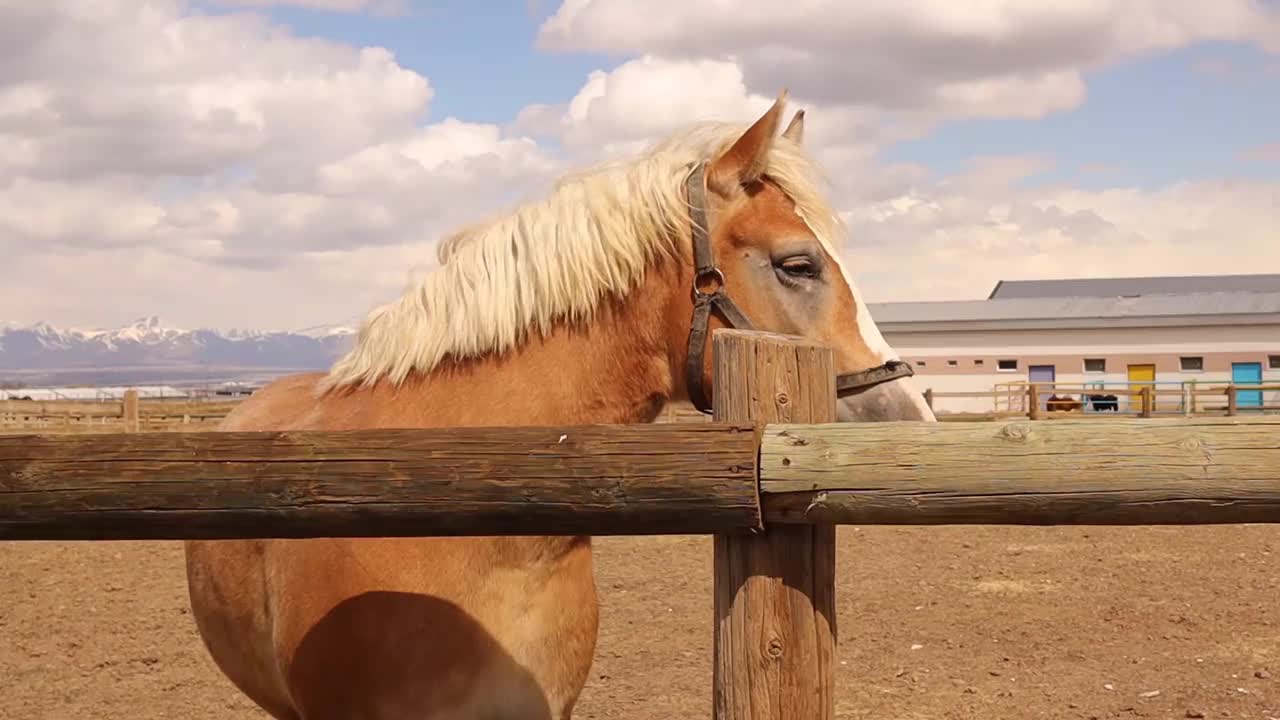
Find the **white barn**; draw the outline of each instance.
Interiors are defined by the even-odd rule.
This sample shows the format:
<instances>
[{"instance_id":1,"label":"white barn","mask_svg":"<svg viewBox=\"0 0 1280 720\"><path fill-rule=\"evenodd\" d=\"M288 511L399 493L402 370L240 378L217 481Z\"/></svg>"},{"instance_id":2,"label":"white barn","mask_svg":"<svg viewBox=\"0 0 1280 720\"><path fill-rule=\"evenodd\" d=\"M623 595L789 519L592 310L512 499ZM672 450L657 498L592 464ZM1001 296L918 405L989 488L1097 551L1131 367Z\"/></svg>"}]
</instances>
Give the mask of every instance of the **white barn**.
<instances>
[{"instance_id":1,"label":"white barn","mask_svg":"<svg viewBox=\"0 0 1280 720\"><path fill-rule=\"evenodd\" d=\"M914 367L920 387L942 392L990 390L1009 382L1054 382L1066 385L1096 387L1113 394L1146 383L1162 388L1191 383L1217 385L1280 384L1280 274L1261 275L1000 281L987 299L970 301L909 302L869 304L869 309L887 340ZM992 398L939 398L933 404L939 412L981 412L993 410ZM1239 407L1280 404L1280 393L1240 390Z\"/></svg>"}]
</instances>

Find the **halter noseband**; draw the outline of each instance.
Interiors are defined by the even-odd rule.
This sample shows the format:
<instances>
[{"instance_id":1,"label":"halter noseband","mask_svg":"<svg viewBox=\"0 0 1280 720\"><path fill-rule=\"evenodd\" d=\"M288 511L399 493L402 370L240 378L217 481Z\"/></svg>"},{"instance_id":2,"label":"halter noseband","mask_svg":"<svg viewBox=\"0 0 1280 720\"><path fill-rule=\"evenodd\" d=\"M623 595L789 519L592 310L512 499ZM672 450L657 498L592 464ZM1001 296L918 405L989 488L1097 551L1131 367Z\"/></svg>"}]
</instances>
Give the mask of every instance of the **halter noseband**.
<instances>
[{"instance_id":1,"label":"halter noseband","mask_svg":"<svg viewBox=\"0 0 1280 720\"><path fill-rule=\"evenodd\" d=\"M715 263L708 231L705 190L705 162L698 162L688 177L687 188L691 212L695 272L692 288L694 302L686 366L686 380L690 400L699 411L709 414L712 406L707 401L704 380L705 352L711 310L718 309L729 327L753 331L754 326L736 304L724 291L724 275ZM836 396L843 397L856 394L877 385L914 374L909 364L900 360L890 360L876 367L838 375L836 379Z\"/></svg>"}]
</instances>

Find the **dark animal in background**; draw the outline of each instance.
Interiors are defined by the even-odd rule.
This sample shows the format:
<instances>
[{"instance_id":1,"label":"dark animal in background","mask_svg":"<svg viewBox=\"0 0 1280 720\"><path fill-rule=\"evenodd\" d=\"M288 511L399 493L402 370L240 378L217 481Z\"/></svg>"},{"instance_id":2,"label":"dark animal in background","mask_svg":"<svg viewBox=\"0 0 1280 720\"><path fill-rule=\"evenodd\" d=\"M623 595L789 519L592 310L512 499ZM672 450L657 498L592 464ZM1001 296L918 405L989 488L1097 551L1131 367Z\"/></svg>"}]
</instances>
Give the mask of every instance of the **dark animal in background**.
<instances>
[{"instance_id":1,"label":"dark animal in background","mask_svg":"<svg viewBox=\"0 0 1280 720\"><path fill-rule=\"evenodd\" d=\"M1092 407L1098 411L1107 411L1118 412L1118 399L1116 395L1111 394L1105 395L1089 395L1088 399Z\"/></svg>"}]
</instances>

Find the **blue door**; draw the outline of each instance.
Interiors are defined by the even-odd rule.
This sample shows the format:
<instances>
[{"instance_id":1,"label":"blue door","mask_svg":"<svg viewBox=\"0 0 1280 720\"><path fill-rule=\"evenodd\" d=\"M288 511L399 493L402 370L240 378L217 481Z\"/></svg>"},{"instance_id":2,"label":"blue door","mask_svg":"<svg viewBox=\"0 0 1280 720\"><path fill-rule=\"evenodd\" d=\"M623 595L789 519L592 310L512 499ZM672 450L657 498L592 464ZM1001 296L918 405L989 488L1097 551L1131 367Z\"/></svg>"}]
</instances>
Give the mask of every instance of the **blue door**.
<instances>
[{"instance_id":1,"label":"blue door","mask_svg":"<svg viewBox=\"0 0 1280 720\"><path fill-rule=\"evenodd\" d=\"M1258 362L1250 363L1232 363L1232 383L1238 385L1245 385L1249 384L1262 385L1262 364ZM1237 407L1260 407L1262 403L1262 390L1249 390L1237 389Z\"/></svg>"},{"instance_id":2,"label":"blue door","mask_svg":"<svg viewBox=\"0 0 1280 720\"><path fill-rule=\"evenodd\" d=\"M1038 403L1041 410L1047 410L1047 402L1053 390L1052 384L1056 379L1056 370L1054 365L1029 365L1028 370L1028 380L1032 383L1038 384Z\"/></svg>"}]
</instances>

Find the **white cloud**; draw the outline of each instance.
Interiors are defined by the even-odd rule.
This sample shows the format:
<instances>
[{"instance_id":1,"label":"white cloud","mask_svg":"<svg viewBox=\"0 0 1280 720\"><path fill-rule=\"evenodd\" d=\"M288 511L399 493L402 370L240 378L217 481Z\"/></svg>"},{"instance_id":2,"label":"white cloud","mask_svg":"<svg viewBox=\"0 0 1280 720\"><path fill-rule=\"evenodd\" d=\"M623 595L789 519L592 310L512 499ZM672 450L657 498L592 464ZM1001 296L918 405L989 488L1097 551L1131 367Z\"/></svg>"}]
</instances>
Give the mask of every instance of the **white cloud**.
<instances>
[{"instance_id":1,"label":"white cloud","mask_svg":"<svg viewBox=\"0 0 1280 720\"><path fill-rule=\"evenodd\" d=\"M768 108L774 98L747 93L740 68L732 62L710 60L672 61L646 56L623 64L611 72L593 71L567 107L564 120L565 139L569 145L577 147L623 141L648 140L690 122L710 119L748 121Z\"/></svg>"},{"instance_id":2,"label":"white cloud","mask_svg":"<svg viewBox=\"0 0 1280 720\"><path fill-rule=\"evenodd\" d=\"M523 108L512 125L514 130L556 139L575 164L639 152L666 134L689 123L712 120L746 123L754 121L775 101L778 88L767 94L748 91L740 65L731 60L669 59L646 55L625 62L610 71L593 71L573 98L559 106L540 104ZM869 163L877 147L925 133L928 122L908 115L895 115L868 108L816 104L802 95L791 93L788 100L789 112L806 109L806 143L818 149L830 169L848 173Z\"/></svg>"},{"instance_id":3,"label":"white cloud","mask_svg":"<svg viewBox=\"0 0 1280 720\"><path fill-rule=\"evenodd\" d=\"M293 330L322 322L346 322L362 317L367 309L391 299L404 290L413 271L421 269L421 258L434 254L430 242L412 245L373 247L293 258L278 266L211 265L202 261L145 248L111 249L74 249L56 254L31 255L6 264L7 280L0 284L0 306L24 323L42 319L64 326L116 326L137 317L158 313L172 326Z\"/></svg>"},{"instance_id":4,"label":"white cloud","mask_svg":"<svg viewBox=\"0 0 1280 720\"><path fill-rule=\"evenodd\" d=\"M866 105L887 109L930 112L942 117L968 117L994 114L1033 117L1078 105L1084 97L1083 71L1120 58L1206 40L1253 42L1280 49L1280 10L1247 0L1087 0L1069 3L1016 0L956 3L952 0L843 2L836 0L789 2L696 3L672 0L635 3L628 0L566 0L539 30L538 45L550 50L653 54L669 58L734 58L741 65L747 90L769 94L784 84L811 100L833 105Z\"/></svg>"},{"instance_id":5,"label":"white cloud","mask_svg":"<svg viewBox=\"0 0 1280 720\"><path fill-rule=\"evenodd\" d=\"M397 65L390 53L382 48L357 49L331 42L294 37L260 17L244 14L221 16L187 15L179 1L144 3L127 0L102 5L65 1L0 7L0 46L11 48L0 62L0 138L1 173L67 179L107 175L195 175L239 163L259 163L268 171L323 157L337 157L411 127L426 111L433 92L426 79Z\"/></svg>"},{"instance_id":6,"label":"white cloud","mask_svg":"<svg viewBox=\"0 0 1280 720\"><path fill-rule=\"evenodd\" d=\"M335 12L360 12L365 11L383 14L401 13L407 10L406 0L212 0L215 4L228 7L255 8L265 8L275 6L287 6Z\"/></svg>"},{"instance_id":7,"label":"white cloud","mask_svg":"<svg viewBox=\"0 0 1280 720\"><path fill-rule=\"evenodd\" d=\"M366 147L342 159L316 167L297 190L276 192L247 187L209 195L213 203L229 202L237 218L226 229L222 246L236 262L251 256L266 259L282 254L348 249L362 246L433 241L461 224L474 221L484 213L524 197L537 183L546 181L560 166L527 138L504 137L495 125L467 123L450 118L387 142ZM269 248L260 248L262 236L272 238Z\"/></svg>"},{"instance_id":8,"label":"white cloud","mask_svg":"<svg viewBox=\"0 0 1280 720\"><path fill-rule=\"evenodd\" d=\"M1280 184L1262 182L1225 185L1210 182L1179 184L1153 190L1123 188L1094 192L1022 183L1029 176L1052 167L1052 157L978 158L969 172L940 178L917 166L883 164L877 153L894 142L923 135L951 116L1038 117L1078 105L1086 95L1081 72L1104 61L1210 37L1270 41L1271 16L1238 2L1218 5L1083 3L1070 7L1010 2L960 10L928 4L746 5L726 13L711 4L638 7L609 0L568 0L543 28L543 45L610 52L647 51L609 72L594 72L569 104L528 108L518 122L559 138L580 153L612 154L639 148L681 124L708 116L745 122L757 117L783 85L792 89L791 108L806 107L807 141L832 181L833 203L843 209L851 230L846 252L869 300L897 300L981 297L1001 278L1160 273L1195 274L1280 266L1280 249L1272 230L1280 219ZM1233 249L1218 248L1209 260L1203 248L1218 247L1223 236L1233 237Z\"/></svg>"},{"instance_id":9,"label":"white cloud","mask_svg":"<svg viewBox=\"0 0 1280 720\"><path fill-rule=\"evenodd\" d=\"M531 140L490 125L449 119L423 126L434 91L426 78L399 65L389 51L296 36L264 16L240 12L203 16L177 0L122 0L104 5L65 1L0 5L0 171L0 251L9 262L40 270L7 283L6 293L26 300L0 304L20 319L111 323L138 313L116 292L110 304L78 302L84 317L49 316L65 304L47 288L94 285L67 280L70 267L86 274L154 270L146 288L133 289L135 298L170 293L176 306L165 315L232 319L249 314L269 325L325 319L313 303L262 303L272 289L298 288L298 297L322 295L337 303L318 268L344 276L347 288L378 274L355 258L397 258L391 275L434 259L433 244L444 233L518 196L557 165ZM410 263L376 248L411 248L422 256ZM344 318L364 308L347 307Z\"/></svg>"},{"instance_id":10,"label":"white cloud","mask_svg":"<svg viewBox=\"0 0 1280 720\"><path fill-rule=\"evenodd\" d=\"M435 91L427 78L402 66L388 50L299 37L259 13L199 14L181 0L124 0L102 4L62 1L0 4L0 255L19 271L0 284L1 318L71 324L110 324L157 312L182 325L295 327L349 319L400 291L411 272L431 267L437 238L504 205L544 191L563 169L637 150L679 126L702 119L753 121L787 85L793 109L806 108L806 138L833 182L833 200L850 221L849 256L870 300L978 296L999 278L1147 272L1212 272L1280 265L1273 233L1280 215L1276 183L1189 183L1156 190L1022 187L1022 179L1052 162L1045 157L985 159L964 175L940 178L911 165L884 165L878 151L895 142L921 136L951 117L1037 117L1077 106L1085 96L1083 72L1105 61L1207 38L1274 43L1276 23L1263 7L1233 0L1207 4L1091 0L1066 7L1022 1L958 7L944 2L760 5L618 3L613 0L568 0L545 26L541 41L548 46L636 53L612 69L589 73L576 95L529 105L505 126L448 118L426 124ZM386 9L379 0L221 0L224 6L294 5L349 13Z\"/></svg>"},{"instance_id":11,"label":"white cloud","mask_svg":"<svg viewBox=\"0 0 1280 720\"><path fill-rule=\"evenodd\" d=\"M528 139L502 137L497 126L448 120L403 134L400 139L366 147L330 163L295 165L289 188L251 183L214 183L169 193L154 193L147 182L50 181L18 177L0 197L0 232L17 244L11 252L58 252L69 246L96 248L117 245L147 245L166 252L220 264L275 266L298 254L348 250L366 246L429 241L491 209L520 198L560 166Z\"/></svg>"},{"instance_id":12,"label":"white cloud","mask_svg":"<svg viewBox=\"0 0 1280 720\"><path fill-rule=\"evenodd\" d=\"M80 183L19 177L4 185L0 197L0 250L10 258L26 252L63 252L69 247L132 246L146 243L152 230L164 213L163 207L147 197L136 184Z\"/></svg>"},{"instance_id":13,"label":"white cloud","mask_svg":"<svg viewBox=\"0 0 1280 720\"><path fill-rule=\"evenodd\" d=\"M847 212L851 236L848 255L870 301L931 300L984 297L997 280L1088 276L1177 275L1252 272L1280 266L1280 243L1275 243L1275 228L1280 220L1280 183L1259 181L1204 181L1176 183L1154 189L1120 187L1090 192L1061 185L1021 187L1019 180L1048 166L1045 158L995 158L976 164L971 172L948 178L918 178L909 191Z\"/></svg>"}]
</instances>

